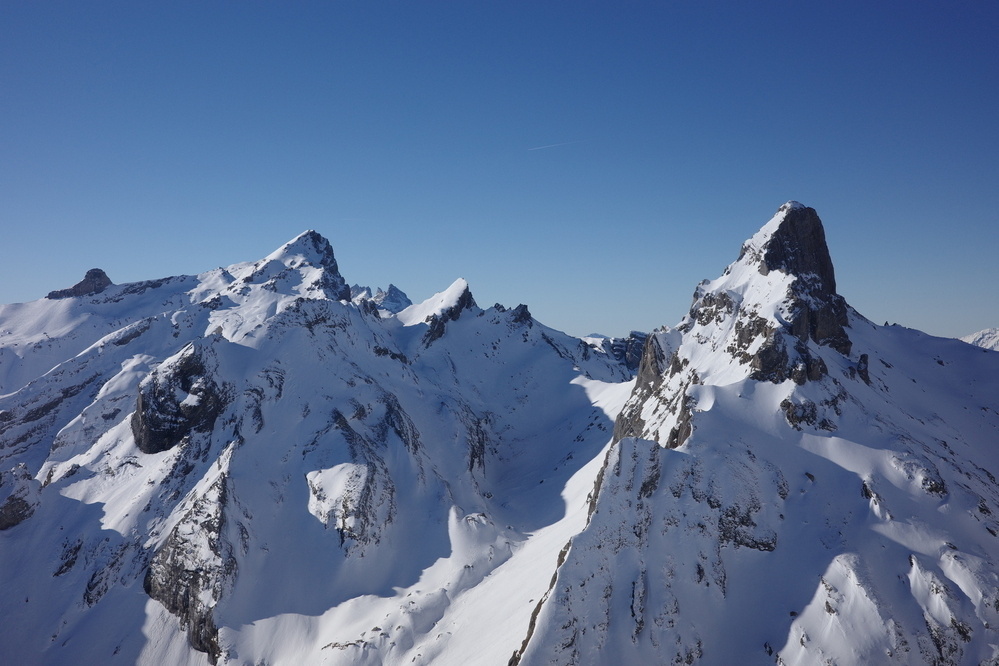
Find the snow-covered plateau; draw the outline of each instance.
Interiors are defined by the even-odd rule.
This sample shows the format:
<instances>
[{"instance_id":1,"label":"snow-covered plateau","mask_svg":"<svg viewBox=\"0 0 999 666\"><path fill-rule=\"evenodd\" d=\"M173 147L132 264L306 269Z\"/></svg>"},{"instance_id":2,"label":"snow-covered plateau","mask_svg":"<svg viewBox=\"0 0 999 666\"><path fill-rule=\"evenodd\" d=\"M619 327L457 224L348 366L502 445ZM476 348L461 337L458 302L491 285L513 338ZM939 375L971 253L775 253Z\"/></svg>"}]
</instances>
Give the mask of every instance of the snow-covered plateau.
<instances>
[{"instance_id":1,"label":"snow-covered plateau","mask_svg":"<svg viewBox=\"0 0 999 666\"><path fill-rule=\"evenodd\" d=\"M674 327L623 338L574 338L536 322L526 306L480 308L463 279L418 304L392 284L385 291L347 284L326 238L308 231L261 260L192 275L119 285L95 268L81 283L35 302L0 306L0 664L999 664L999 353L897 326L876 326L839 297L821 222L813 209L790 201L750 240L720 278L698 285L690 312Z\"/></svg>"}]
</instances>

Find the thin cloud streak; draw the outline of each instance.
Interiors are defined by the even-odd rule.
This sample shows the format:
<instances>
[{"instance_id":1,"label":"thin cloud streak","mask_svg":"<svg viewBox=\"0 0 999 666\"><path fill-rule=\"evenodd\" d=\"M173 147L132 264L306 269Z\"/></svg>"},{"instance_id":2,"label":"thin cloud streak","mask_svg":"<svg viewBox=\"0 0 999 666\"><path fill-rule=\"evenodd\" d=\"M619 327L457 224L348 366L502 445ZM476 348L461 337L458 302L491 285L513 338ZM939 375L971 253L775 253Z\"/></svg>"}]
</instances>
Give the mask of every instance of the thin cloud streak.
<instances>
[{"instance_id":1,"label":"thin cloud streak","mask_svg":"<svg viewBox=\"0 0 999 666\"><path fill-rule=\"evenodd\" d=\"M542 150L557 147L571 145L581 143L583 140L576 140L567 142L552 144L529 148L526 150L533 151Z\"/></svg>"}]
</instances>

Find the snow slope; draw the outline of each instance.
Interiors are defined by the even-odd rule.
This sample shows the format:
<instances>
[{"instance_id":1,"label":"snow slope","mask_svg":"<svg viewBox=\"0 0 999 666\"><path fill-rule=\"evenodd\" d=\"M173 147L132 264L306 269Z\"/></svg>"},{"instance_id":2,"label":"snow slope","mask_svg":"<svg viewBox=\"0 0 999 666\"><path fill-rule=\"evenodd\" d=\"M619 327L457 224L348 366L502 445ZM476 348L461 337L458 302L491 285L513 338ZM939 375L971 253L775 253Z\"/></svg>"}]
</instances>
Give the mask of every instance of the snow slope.
<instances>
[{"instance_id":1,"label":"snow slope","mask_svg":"<svg viewBox=\"0 0 999 666\"><path fill-rule=\"evenodd\" d=\"M482 309L463 279L418 304L399 291L347 286L326 238L308 231L262 259L202 273L122 286L96 281L96 291L0 308L0 664L286 664L828 664L999 664L999 353L897 326L875 326L839 297L822 225L814 210L790 201L751 239L721 277L698 285L690 312L677 326L622 339L572 338L536 322L525 305Z\"/></svg>"},{"instance_id":2,"label":"snow slope","mask_svg":"<svg viewBox=\"0 0 999 666\"><path fill-rule=\"evenodd\" d=\"M691 311L676 328L657 330L643 360L635 391L619 418L586 528L570 540L565 560L540 606L533 631L513 660L522 664L693 663L718 664L972 664L999 662L999 354L903 328L876 326L848 307L838 295L821 225L813 211L791 201L745 245L740 257L719 279L699 285Z\"/></svg>"},{"instance_id":3,"label":"snow slope","mask_svg":"<svg viewBox=\"0 0 999 666\"><path fill-rule=\"evenodd\" d=\"M380 663L505 661L524 637L535 600L543 593L563 542L583 526L586 498L616 415L634 382L624 363L533 320L525 309L479 308L463 280L425 302L394 312L363 296L352 301L327 240L309 231L263 259L193 276L111 287L90 296L6 306L0 311L4 376L0 408L0 570L3 581L0 663Z\"/></svg>"}]
</instances>

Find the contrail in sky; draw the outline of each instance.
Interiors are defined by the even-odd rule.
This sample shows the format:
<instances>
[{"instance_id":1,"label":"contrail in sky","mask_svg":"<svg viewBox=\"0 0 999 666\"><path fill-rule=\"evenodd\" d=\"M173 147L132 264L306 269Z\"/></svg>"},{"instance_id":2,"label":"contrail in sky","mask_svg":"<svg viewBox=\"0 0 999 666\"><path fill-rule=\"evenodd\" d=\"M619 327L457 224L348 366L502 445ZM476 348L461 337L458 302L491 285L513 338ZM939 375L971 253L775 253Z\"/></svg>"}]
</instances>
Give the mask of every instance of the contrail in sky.
<instances>
[{"instance_id":1,"label":"contrail in sky","mask_svg":"<svg viewBox=\"0 0 999 666\"><path fill-rule=\"evenodd\" d=\"M563 146L575 144L582 142L581 140L572 141L541 146L529 148L526 150L530 151L534 151Z\"/></svg>"}]
</instances>

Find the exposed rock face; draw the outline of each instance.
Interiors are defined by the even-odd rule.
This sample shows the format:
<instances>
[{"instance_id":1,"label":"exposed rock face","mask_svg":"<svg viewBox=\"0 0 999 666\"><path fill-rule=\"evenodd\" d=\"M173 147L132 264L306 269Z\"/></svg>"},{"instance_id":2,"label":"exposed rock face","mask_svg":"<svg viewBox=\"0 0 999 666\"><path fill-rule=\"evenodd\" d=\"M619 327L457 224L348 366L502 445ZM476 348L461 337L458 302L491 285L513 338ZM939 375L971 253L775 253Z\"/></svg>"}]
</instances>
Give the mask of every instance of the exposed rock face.
<instances>
[{"instance_id":1,"label":"exposed rock face","mask_svg":"<svg viewBox=\"0 0 999 666\"><path fill-rule=\"evenodd\" d=\"M852 310L838 294L821 224L812 209L790 201L750 240L720 278L700 283L689 313L675 329L662 328L649 335L633 392L615 423L614 440L591 493L587 526L572 538L512 664L617 663L820 663L996 664L999 611L995 550L999 496L993 435L997 426L996 392L995 355L898 327L877 327Z\"/></svg>"},{"instance_id":2,"label":"exposed rock face","mask_svg":"<svg viewBox=\"0 0 999 666\"><path fill-rule=\"evenodd\" d=\"M67 289L52 291L45 297L52 300L84 296L100 293L113 284L109 278L103 270L98 268L94 268L87 271L83 279L72 287Z\"/></svg>"},{"instance_id":3,"label":"exposed rock face","mask_svg":"<svg viewBox=\"0 0 999 666\"><path fill-rule=\"evenodd\" d=\"M834 271L822 225L814 210L792 201L780 207L773 219L743 245L738 260L727 268L721 279L703 282L696 288L690 312L675 330L661 329L647 338L634 393L615 424L615 438L641 436L672 448L682 445L696 427L692 412L698 404L692 388L702 383L702 378L689 361L703 355L706 348L729 356L741 370L735 374L779 385L789 379L799 385L817 381L828 374L828 368L817 348L828 347L848 357L852 346L848 333L848 305L836 292ZM655 425L646 424L650 400L659 403ZM866 373L866 359L860 363ZM718 363L719 371L728 364Z\"/></svg>"},{"instance_id":4,"label":"exposed rock face","mask_svg":"<svg viewBox=\"0 0 999 666\"><path fill-rule=\"evenodd\" d=\"M823 226L815 210L794 202L789 202L781 207L778 212L785 212L783 220L764 245L759 267L760 273L766 275L773 270L779 270L790 275L804 276L809 274L816 276L815 292L827 295L836 294L836 287L833 264L826 244ZM747 252L747 246L744 246L743 253Z\"/></svg>"},{"instance_id":5,"label":"exposed rock face","mask_svg":"<svg viewBox=\"0 0 999 666\"><path fill-rule=\"evenodd\" d=\"M437 314L431 315L428 320L429 327L423 337L424 346L428 346L444 335L446 324L447 322L457 320L465 310L477 307L476 303L467 285L454 304Z\"/></svg>"},{"instance_id":6,"label":"exposed rock face","mask_svg":"<svg viewBox=\"0 0 999 666\"><path fill-rule=\"evenodd\" d=\"M216 663L221 653L218 641L218 630L213 615L214 607L236 577L236 560L230 544L224 537L227 490L223 475L196 501L190 510L171 532L164 544L152 558L143 585L147 594L179 618L188 635L192 648L208 653L211 663Z\"/></svg>"},{"instance_id":7,"label":"exposed rock face","mask_svg":"<svg viewBox=\"0 0 999 666\"><path fill-rule=\"evenodd\" d=\"M34 507L21 497L15 496L8 496L0 506L0 531L8 529L21 523L32 515Z\"/></svg>"},{"instance_id":8,"label":"exposed rock face","mask_svg":"<svg viewBox=\"0 0 999 666\"><path fill-rule=\"evenodd\" d=\"M318 257L317 266L323 268L321 283L321 287L327 296L335 300L350 301L350 289L345 280L341 275L335 258L333 249L328 240L317 232L310 230L298 238L294 242L307 248L308 256Z\"/></svg>"},{"instance_id":9,"label":"exposed rock face","mask_svg":"<svg viewBox=\"0 0 999 666\"><path fill-rule=\"evenodd\" d=\"M634 437L641 436L645 427L645 422L641 415L646 401L658 394L661 385L669 369L669 362L677 360L674 354L674 336L667 327L647 336L644 345L644 350L640 357L635 388L632 396L615 421L614 438L616 442L625 437Z\"/></svg>"},{"instance_id":10,"label":"exposed rock face","mask_svg":"<svg viewBox=\"0 0 999 666\"><path fill-rule=\"evenodd\" d=\"M344 301L349 300L349 288L343 278L337 273L328 271L324 271L318 283L319 288L323 291L330 297L336 300Z\"/></svg>"},{"instance_id":11,"label":"exposed rock face","mask_svg":"<svg viewBox=\"0 0 999 666\"><path fill-rule=\"evenodd\" d=\"M796 278L791 291L793 317L790 324L792 334L801 341L809 339L821 345L827 345L846 355L850 354L851 342L844 328L848 326L846 302L837 294L834 270L825 239L823 226L815 210L794 202L789 202L779 209L778 214L784 213L783 220L760 247L754 247L751 240L744 246L739 260L751 257L756 260L760 274L766 276L772 271L780 271Z\"/></svg>"},{"instance_id":12,"label":"exposed rock face","mask_svg":"<svg viewBox=\"0 0 999 666\"><path fill-rule=\"evenodd\" d=\"M379 288L372 293L372 288L355 284L350 287L350 297L353 302L359 304L369 304L374 310L383 309L395 315L413 304L411 300L404 292L391 283L385 291Z\"/></svg>"},{"instance_id":13,"label":"exposed rock face","mask_svg":"<svg viewBox=\"0 0 999 666\"><path fill-rule=\"evenodd\" d=\"M591 348L599 348L633 372L639 371L644 351L649 335L639 331L631 331L628 336L624 338L596 336L587 340Z\"/></svg>"},{"instance_id":14,"label":"exposed rock face","mask_svg":"<svg viewBox=\"0 0 999 666\"><path fill-rule=\"evenodd\" d=\"M226 401L223 391L214 381L205 366L201 353L194 345L190 345L178 355L166 362L140 385L136 408L131 421L131 427L138 449L147 454L157 453L171 449L193 432L210 432Z\"/></svg>"},{"instance_id":15,"label":"exposed rock face","mask_svg":"<svg viewBox=\"0 0 999 666\"><path fill-rule=\"evenodd\" d=\"M39 484L33 478L25 465L21 464L11 470L0 472L0 531L9 529L21 523L33 514L39 501Z\"/></svg>"},{"instance_id":16,"label":"exposed rock face","mask_svg":"<svg viewBox=\"0 0 999 666\"><path fill-rule=\"evenodd\" d=\"M526 307L480 311L463 280L396 315L387 304L404 298L394 288L347 303L328 243L308 232L259 260L201 273L113 287L86 302L86 321L76 326L79 309L44 299L31 304L35 317L0 307L0 373L8 382L0 393L0 613L0 663L203 663L208 658L219 663L409 663L429 660L428 648L455 625L466 628L462 647L447 646L451 662L471 663L481 656L474 637L494 622L493 603L478 604L472 621L463 602L453 604L519 551L517 544L549 524L568 534L563 486L596 467L588 464L606 445L613 418L630 387L630 374L615 357L535 321ZM537 582L503 568L525 623L560 545L528 553L520 571L542 571ZM6 361L17 353L35 361L31 372L11 373ZM523 637L505 631L496 638L518 645Z\"/></svg>"},{"instance_id":17,"label":"exposed rock face","mask_svg":"<svg viewBox=\"0 0 999 666\"><path fill-rule=\"evenodd\" d=\"M407 295L393 284L389 284L388 288L384 291L380 289L374 294L373 299L381 308L393 313L397 313L410 306L412 302Z\"/></svg>"},{"instance_id":18,"label":"exposed rock face","mask_svg":"<svg viewBox=\"0 0 999 666\"><path fill-rule=\"evenodd\" d=\"M351 289L339 271L332 246L327 239L313 229L303 233L267 257L261 264L260 270L263 276L268 276L273 280L280 278L282 274L272 275L272 271L268 268L269 263L277 261L283 264L288 271L299 271L310 266L319 270L309 288L332 300L349 301L351 297Z\"/></svg>"},{"instance_id":19,"label":"exposed rock face","mask_svg":"<svg viewBox=\"0 0 999 666\"><path fill-rule=\"evenodd\" d=\"M328 528L332 527L338 532L341 546L347 554L358 553L362 556L365 548L379 542L385 526L394 520L396 512L396 490L384 458L383 442L359 432L341 412L337 411L333 415L335 428L342 434L350 450L351 462L326 470L319 470L307 476L310 492L309 510ZM385 396L386 415L376 424L375 430L383 432L392 426L394 431L408 419L391 396ZM419 449L419 435L407 430L407 448Z\"/></svg>"},{"instance_id":20,"label":"exposed rock face","mask_svg":"<svg viewBox=\"0 0 999 666\"><path fill-rule=\"evenodd\" d=\"M644 348L648 338L648 334L640 331L632 331L627 338L620 339L616 339L612 349L614 358L623 362L627 368L633 371L637 371L640 365L642 359Z\"/></svg>"},{"instance_id":21,"label":"exposed rock face","mask_svg":"<svg viewBox=\"0 0 999 666\"><path fill-rule=\"evenodd\" d=\"M532 316L528 308L525 304L520 304L512 310L512 322L519 324L531 324Z\"/></svg>"},{"instance_id":22,"label":"exposed rock face","mask_svg":"<svg viewBox=\"0 0 999 666\"><path fill-rule=\"evenodd\" d=\"M813 209L789 201L760 232L744 244L738 261L727 269L725 277L697 289L689 320L701 324L728 319L733 321L733 333L727 350L753 370L752 378L779 383L789 378L799 384L816 380L828 373L825 364L809 346L809 342L829 347L848 357L853 346L848 335L848 307L842 297L836 293L835 277L821 222ZM784 280L772 280L756 288L767 292L783 286L784 294L768 293L767 297L782 304L778 316L765 315L766 302L755 304L751 298L753 288L742 287L743 297L736 303L727 287L733 276L754 268L760 275L772 278L771 273L783 274Z\"/></svg>"}]
</instances>

